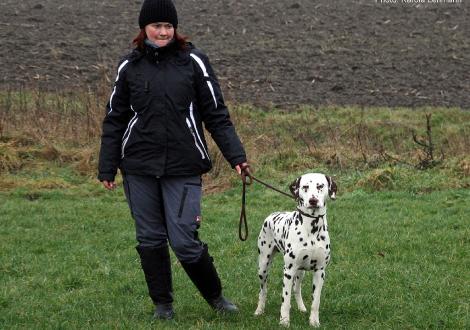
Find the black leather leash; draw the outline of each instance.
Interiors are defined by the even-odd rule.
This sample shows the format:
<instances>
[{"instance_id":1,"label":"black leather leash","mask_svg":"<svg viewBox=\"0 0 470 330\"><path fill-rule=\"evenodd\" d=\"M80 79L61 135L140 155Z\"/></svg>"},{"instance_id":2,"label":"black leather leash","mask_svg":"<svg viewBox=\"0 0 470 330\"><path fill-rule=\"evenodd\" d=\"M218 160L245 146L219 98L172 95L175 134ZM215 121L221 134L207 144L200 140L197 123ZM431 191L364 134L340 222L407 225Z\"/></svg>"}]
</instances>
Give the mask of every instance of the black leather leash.
<instances>
[{"instance_id":1,"label":"black leather leash","mask_svg":"<svg viewBox=\"0 0 470 330\"><path fill-rule=\"evenodd\" d=\"M248 228L246 216L246 186L251 184L255 181L267 187L268 188L273 190L290 198L295 199L295 197L276 188L258 179L251 174L249 169L249 165L241 167L241 175L243 184L242 191L242 202L240 218L239 227L239 237L241 241L246 241L248 237ZM242 234L242 228L244 225L244 237Z\"/></svg>"}]
</instances>

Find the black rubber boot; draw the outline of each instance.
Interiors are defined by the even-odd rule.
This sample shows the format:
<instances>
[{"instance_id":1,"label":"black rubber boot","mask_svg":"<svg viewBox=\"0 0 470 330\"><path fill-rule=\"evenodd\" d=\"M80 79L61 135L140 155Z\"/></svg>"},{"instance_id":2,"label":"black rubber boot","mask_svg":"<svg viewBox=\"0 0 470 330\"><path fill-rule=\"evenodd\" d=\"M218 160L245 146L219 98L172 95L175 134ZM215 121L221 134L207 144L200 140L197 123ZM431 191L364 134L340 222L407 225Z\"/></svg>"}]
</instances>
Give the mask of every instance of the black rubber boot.
<instances>
[{"instance_id":1,"label":"black rubber boot","mask_svg":"<svg viewBox=\"0 0 470 330\"><path fill-rule=\"evenodd\" d=\"M136 249L138 251L141 261L141 265L144 273L148 288L149 294L151 298L156 306L154 317L158 319L171 319L174 317L174 313L172 305L173 299L171 264L168 246L161 247L157 248L153 247L145 247L137 246Z\"/></svg>"},{"instance_id":2,"label":"black rubber boot","mask_svg":"<svg viewBox=\"0 0 470 330\"><path fill-rule=\"evenodd\" d=\"M174 318L174 312L173 307L171 303L167 304L157 304L155 310L154 317L155 319L170 320Z\"/></svg>"},{"instance_id":3,"label":"black rubber boot","mask_svg":"<svg viewBox=\"0 0 470 330\"><path fill-rule=\"evenodd\" d=\"M213 263L213 259L208 252L207 245L204 245L204 250L199 260L194 263L181 263L184 269L203 297L215 311L225 313L233 313L238 312L238 308L224 297L223 298L222 291L221 282Z\"/></svg>"}]
</instances>

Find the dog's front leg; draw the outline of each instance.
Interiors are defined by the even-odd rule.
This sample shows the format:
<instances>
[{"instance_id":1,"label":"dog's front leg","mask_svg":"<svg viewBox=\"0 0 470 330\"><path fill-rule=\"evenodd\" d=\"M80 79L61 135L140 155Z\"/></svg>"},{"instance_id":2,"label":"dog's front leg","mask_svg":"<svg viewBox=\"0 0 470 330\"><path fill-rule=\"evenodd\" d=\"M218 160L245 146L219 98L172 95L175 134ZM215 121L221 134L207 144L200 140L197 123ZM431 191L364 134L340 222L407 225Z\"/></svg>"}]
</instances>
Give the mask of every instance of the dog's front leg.
<instances>
[{"instance_id":1,"label":"dog's front leg","mask_svg":"<svg viewBox=\"0 0 470 330\"><path fill-rule=\"evenodd\" d=\"M293 264L294 261L289 257L287 258L290 260L285 260L284 273L283 281L282 298L280 321L281 325L288 327L290 322L291 293L292 292L293 280L297 269L294 269Z\"/></svg>"},{"instance_id":2,"label":"dog's front leg","mask_svg":"<svg viewBox=\"0 0 470 330\"><path fill-rule=\"evenodd\" d=\"M301 289L302 281L305 272L303 270L299 270L295 275L293 284L294 296L296 300L297 304L298 307L301 312L306 312L307 310L304 304L302 297Z\"/></svg>"},{"instance_id":3,"label":"dog's front leg","mask_svg":"<svg viewBox=\"0 0 470 330\"><path fill-rule=\"evenodd\" d=\"M325 275L325 270L315 270L313 278L313 286L312 301L311 312L309 320L311 326L316 327L320 327L319 314L319 309L321 293Z\"/></svg>"}]
</instances>

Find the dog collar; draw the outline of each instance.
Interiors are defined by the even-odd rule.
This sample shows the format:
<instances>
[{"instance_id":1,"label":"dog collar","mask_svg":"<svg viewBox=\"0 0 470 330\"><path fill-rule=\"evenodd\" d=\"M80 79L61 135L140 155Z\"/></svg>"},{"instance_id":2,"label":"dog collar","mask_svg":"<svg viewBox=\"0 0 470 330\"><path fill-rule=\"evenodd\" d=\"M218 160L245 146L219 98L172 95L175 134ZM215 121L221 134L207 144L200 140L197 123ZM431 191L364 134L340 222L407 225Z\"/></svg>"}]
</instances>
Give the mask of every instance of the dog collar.
<instances>
[{"instance_id":1,"label":"dog collar","mask_svg":"<svg viewBox=\"0 0 470 330\"><path fill-rule=\"evenodd\" d=\"M310 214L308 214L302 211L298 208L297 207L297 211L302 215L310 218L317 218L315 219L323 218L326 214L326 213L321 215L315 216L314 216Z\"/></svg>"}]
</instances>

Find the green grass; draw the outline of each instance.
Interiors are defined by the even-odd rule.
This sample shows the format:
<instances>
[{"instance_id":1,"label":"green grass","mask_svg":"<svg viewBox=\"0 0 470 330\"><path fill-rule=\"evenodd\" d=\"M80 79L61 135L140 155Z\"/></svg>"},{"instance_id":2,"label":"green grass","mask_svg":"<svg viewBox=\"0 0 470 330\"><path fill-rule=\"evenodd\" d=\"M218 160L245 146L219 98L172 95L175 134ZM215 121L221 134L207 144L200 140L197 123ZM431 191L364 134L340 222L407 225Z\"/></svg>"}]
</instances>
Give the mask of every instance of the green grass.
<instances>
[{"instance_id":1,"label":"green grass","mask_svg":"<svg viewBox=\"0 0 470 330\"><path fill-rule=\"evenodd\" d=\"M34 193L20 189L0 194L0 329L85 328L118 328L141 329L160 328L211 329L259 329L278 328L282 258L276 258L269 281L268 301L265 315L254 318L258 292L256 238L262 219L272 211L293 208L292 201L256 185L249 189L247 211L250 233L247 243L237 239L237 223L239 215L240 187L222 193L205 196L203 204L203 224L199 235L208 243L223 282L225 293L240 306L241 312L238 316L222 317L213 313L199 295L173 256L173 264L176 318L173 322L151 321L152 309L135 249L134 228L122 190L106 193L94 186L84 185L73 189L39 190ZM368 192L357 189L340 194L337 201L329 203L329 220L333 259L328 269L320 309L320 320L324 329L399 329L432 328L461 329L470 328L470 257L469 253L470 233L470 194L468 190L449 189L420 194L410 191ZM299 312L292 301L291 329L308 327L308 316ZM305 277L303 295L308 308L311 301L309 290L312 278L311 273ZM292 177L276 183L283 186Z\"/></svg>"},{"instance_id":2,"label":"green grass","mask_svg":"<svg viewBox=\"0 0 470 330\"><path fill-rule=\"evenodd\" d=\"M96 181L97 154L104 94L74 95L23 92L0 93L0 329L180 329L261 329L278 328L282 280L282 259L276 258L270 274L268 300L265 316L254 317L258 293L256 237L263 218L273 211L294 209L292 201L257 184L249 188L247 211L250 233L248 242L240 242L237 237L240 206L240 181L209 139L214 169L205 179L206 194L203 203L203 224L199 235L209 246L222 279L226 294L240 306L241 315L225 317L214 314L195 289L174 257L173 264L176 318L173 322L152 322L152 308L135 248L134 227L122 190L107 193ZM470 247L470 112L459 109L425 108L416 109L304 107L288 112L277 110L265 111L244 105L233 105L231 114L257 177L284 189L296 176L313 169L333 175L340 186L338 200L329 204L329 227L332 240L332 262L328 268L320 309L320 320L324 329L470 329ZM424 171L415 168L425 156L423 148L411 140L413 130L421 140L426 136L425 116L432 112L432 134L437 165ZM291 328L308 328L308 315L298 312L292 301ZM312 274L305 277L303 297L309 309Z\"/></svg>"}]
</instances>

